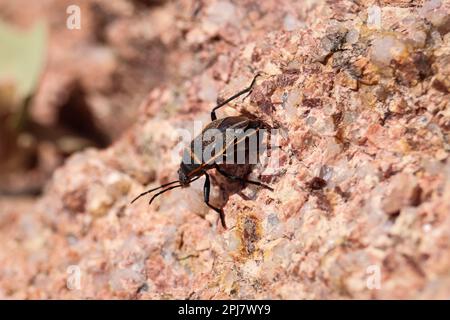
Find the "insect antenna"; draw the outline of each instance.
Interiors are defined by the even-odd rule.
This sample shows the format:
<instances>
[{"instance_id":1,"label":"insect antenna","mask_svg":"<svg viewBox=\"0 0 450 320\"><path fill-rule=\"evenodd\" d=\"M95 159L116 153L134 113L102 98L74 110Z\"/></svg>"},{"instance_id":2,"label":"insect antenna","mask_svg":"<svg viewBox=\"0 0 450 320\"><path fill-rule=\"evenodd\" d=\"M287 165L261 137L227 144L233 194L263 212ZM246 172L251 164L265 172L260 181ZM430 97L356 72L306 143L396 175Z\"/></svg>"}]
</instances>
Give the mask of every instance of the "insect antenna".
<instances>
[{"instance_id":1,"label":"insect antenna","mask_svg":"<svg viewBox=\"0 0 450 320\"><path fill-rule=\"evenodd\" d=\"M155 198L164 193L171 190L183 186L180 184L178 185L172 186L159 192L152 196L152 197L149 202L149 206L152 203ZM190 180L189 183L190 183L199 179L202 176L198 176Z\"/></svg>"},{"instance_id":2,"label":"insect antenna","mask_svg":"<svg viewBox=\"0 0 450 320\"><path fill-rule=\"evenodd\" d=\"M163 190L159 192L152 196L152 197L149 202L149 206L152 203L155 198L164 193L171 190L176 188L181 187L181 183L180 185L173 186Z\"/></svg>"},{"instance_id":3,"label":"insect antenna","mask_svg":"<svg viewBox=\"0 0 450 320\"><path fill-rule=\"evenodd\" d=\"M158 187L148 190L140 194L135 198L131 201L131 205L133 203L141 197L147 194L157 190L179 182L179 180L176 180L162 185Z\"/></svg>"},{"instance_id":4,"label":"insect antenna","mask_svg":"<svg viewBox=\"0 0 450 320\"><path fill-rule=\"evenodd\" d=\"M151 189L140 194L134 199L131 201L131 205L133 203L141 197L152 192L169 186L175 183L179 183L181 181L177 180L162 185L158 187ZM150 205L154 199L155 198L161 194L178 187L182 186L180 183L179 185L173 186L163 190L154 195L151 199L149 203ZM192 179L188 182L190 183L200 178L200 176L197 177Z\"/></svg>"}]
</instances>

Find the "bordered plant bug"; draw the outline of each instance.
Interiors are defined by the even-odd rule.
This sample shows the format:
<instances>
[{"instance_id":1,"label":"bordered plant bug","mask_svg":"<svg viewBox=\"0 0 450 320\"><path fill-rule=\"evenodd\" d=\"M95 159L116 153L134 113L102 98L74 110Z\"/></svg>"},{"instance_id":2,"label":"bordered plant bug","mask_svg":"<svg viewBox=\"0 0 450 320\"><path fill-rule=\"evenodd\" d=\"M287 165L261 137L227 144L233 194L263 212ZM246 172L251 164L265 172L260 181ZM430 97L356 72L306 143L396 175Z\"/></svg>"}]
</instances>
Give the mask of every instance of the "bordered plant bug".
<instances>
[{"instance_id":1,"label":"bordered plant bug","mask_svg":"<svg viewBox=\"0 0 450 320\"><path fill-rule=\"evenodd\" d=\"M139 194L131 203L143 196L151 193L157 191L152 197L149 202L150 205L155 198L164 193L173 189L181 187L187 187L194 181L205 175L205 180L203 190L205 203L219 214L222 226L226 228L225 218L223 210L212 205L209 200L210 196L210 177L207 170L215 169L228 179L245 183L257 185L273 191L271 187L258 181L249 180L241 177L230 174L225 170L225 165L248 165L251 157L259 159L259 144L261 140L261 129L271 129L268 125L262 121L257 119L251 119L245 116L233 116L217 119L216 111L238 97L246 93L250 94L259 74L257 74L253 79L249 87L237 93L215 106L211 112L211 121L202 131L197 137L193 139L188 148L184 150L183 157L178 170L178 180L167 183Z\"/></svg>"}]
</instances>

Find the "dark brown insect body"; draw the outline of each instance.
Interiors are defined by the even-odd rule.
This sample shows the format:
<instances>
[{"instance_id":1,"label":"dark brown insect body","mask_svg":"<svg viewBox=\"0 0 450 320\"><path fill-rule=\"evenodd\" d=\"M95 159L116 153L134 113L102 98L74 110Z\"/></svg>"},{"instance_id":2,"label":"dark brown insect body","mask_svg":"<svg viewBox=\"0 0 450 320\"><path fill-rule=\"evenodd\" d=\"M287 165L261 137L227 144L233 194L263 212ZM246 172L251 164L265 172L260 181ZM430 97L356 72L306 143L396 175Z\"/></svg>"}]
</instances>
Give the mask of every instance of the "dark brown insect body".
<instances>
[{"instance_id":1,"label":"dark brown insect body","mask_svg":"<svg viewBox=\"0 0 450 320\"><path fill-rule=\"evenodd\" d=\"M244 116L236 116L217 119L215 112L218 109L241 95L251 91L256 79L257 74L249 87L241 91L214 107L211 113L211 118L212 122L208 124L198 136L193 139L189 147L184 150L183 157L178 171L179 179L156 188L147 191L141 194L131 202L133 202L144 195L159 189L167 187L167 188L157 193L151 198L150 203L158 196L163 193L178 187L187 187L192 182L198 179L202 176L205 176L204 190L204 202L219 214L223 227L226 228L225 220L223 210L214 206L209 203L210 187L210 178L208 172L211 169L216 169L219 173L232 180L258 185L266 188L272 190L272 188L257 181L248 180L240 177L229 174L223 169L231 162L236 166L249 164L249 158L260 151L250 148L249 140L257 141L256 145L258 146L261 139L259 135L261 129L270 127L260 120L251 119ZM241 159L237 159L241 155Z\"/></svg>"},{"instance_id":2,"label":"dark brown insect body","mask_svg":"<svg viewBox=\"0 0 450 320\"><path fill-rule=\"evenodd\" d=\"M244 146L239 148L245 153L247 159L250 152L247 140L254 136L258 139L259 129L266 127L263 123L257 120L252 120L243 116L234 116L215 120L210 123L203 129L202 133L197 136L184 151L183 158L178 171L180 181L182 184L187 183L194 177L202 175L208 170L213 168L222 167L226 161L227 156L233 156L231 160L233 164L239 165L236 158L240 150L238 147L247 142ZM214 130L221 140L217 142L217 136L208 133ZM209 145L211 152L206 155L204 153L207 149ZM243 132L239 138L234 135L237 132ZM243 164L249 163L245 161Z\"/></svg>"}]
</instances>

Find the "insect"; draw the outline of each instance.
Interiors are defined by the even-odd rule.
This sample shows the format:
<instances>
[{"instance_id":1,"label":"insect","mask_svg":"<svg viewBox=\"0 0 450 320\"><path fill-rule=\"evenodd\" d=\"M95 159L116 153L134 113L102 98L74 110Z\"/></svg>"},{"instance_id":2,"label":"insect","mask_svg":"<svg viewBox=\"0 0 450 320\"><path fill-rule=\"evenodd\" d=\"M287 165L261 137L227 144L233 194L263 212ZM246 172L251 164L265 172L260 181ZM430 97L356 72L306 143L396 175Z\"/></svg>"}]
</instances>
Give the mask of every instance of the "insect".
<instances>
[{"instance_id":1,"label":"insect","mask_svg":"<svg viewBox=\"0 0 450 320\"><path fill-rule=\"evenodd\" d=\"M203 190L205 204L218 213L222 225L226 230L225 216L223 210L210 204L210 176L207 170L214 169L222 175L231 180L260 186L273 191L271 187L258 181L249 180L229 173L225 170L226 164L222 161L229 153L233 154L234 160L236 160L238 146L243 149L246 157L244 163L237 164L235 161L233 167L248 164L249 151L248 144L249 139L258 135L260 129L267 128L271 128L267 124L260 120L251 119L244 116L233 116L217 119L216 112L217 110L242 95L246 93L250 94L253 87L259 74L257 74L253 79L250 86L239 92L215 106L211 112L211 121L191 143L189 147L184 150L183 158L178 169L178 180L167 183L139 194L131 203L143 196L158 190L162 190L152 196L149 202L150 205L155 198L166 192L179 187L185 188L204 175L205 179ZM250 132L237 138L227 140L229 132L233 131L246 132ZM217 152L217 135L207 135L213 130L218 133L222 141L229 141L219 147ZM212 147L211 153L205 157L203 152L208 146Z\"/></svg>"}]
</instances>

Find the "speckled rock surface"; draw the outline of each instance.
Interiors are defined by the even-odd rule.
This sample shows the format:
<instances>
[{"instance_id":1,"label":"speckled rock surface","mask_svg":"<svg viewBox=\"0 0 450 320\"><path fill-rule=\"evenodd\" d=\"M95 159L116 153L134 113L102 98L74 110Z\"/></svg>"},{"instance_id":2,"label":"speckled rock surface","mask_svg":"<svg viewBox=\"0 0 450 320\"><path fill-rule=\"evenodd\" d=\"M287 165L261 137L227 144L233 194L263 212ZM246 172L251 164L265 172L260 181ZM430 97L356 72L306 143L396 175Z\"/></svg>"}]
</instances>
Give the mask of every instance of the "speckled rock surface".
<instances>
[{"instance_id":1,"label":"speckled rock surface","mask_svg":"<svg viewBox=\"0 0 450 320\"><path fill-rule=\"evenodd\" d=\"M449 161L450 99L450 1L360 1L339 1L331 6L322 1L238 1L202 1L201 7L188 0L175 2L181 15L171 31L184 34L178 61L180 72L193 75L176 86L165 85L152 90L141 105L139 120L115 144L103 151L91 150L74 155L56 172L38 203L26 206L2 205L0 219L0 298L27 298L226 299L231 298L254 299L361 299L450 298L450 165ZM170 192L159 198L149 208L145 199L130 205L131 198L144 190L175 179L180 157L175 151L180 143L180 129L192 130L194 120L208 121L210 110L217 98L224 98L248 85L256 71L263 72L249 98L233 102L221 115L254 114L281 130L280 148L272 151L279 161L279 166L257 165L249 176L274 186L275 192L251 186L229 184L213 172L212 202L223 205L229 229L223 230L215 213L202 203L202 180L195 181L190 188Z\"/></svg>"}]
</instances>

